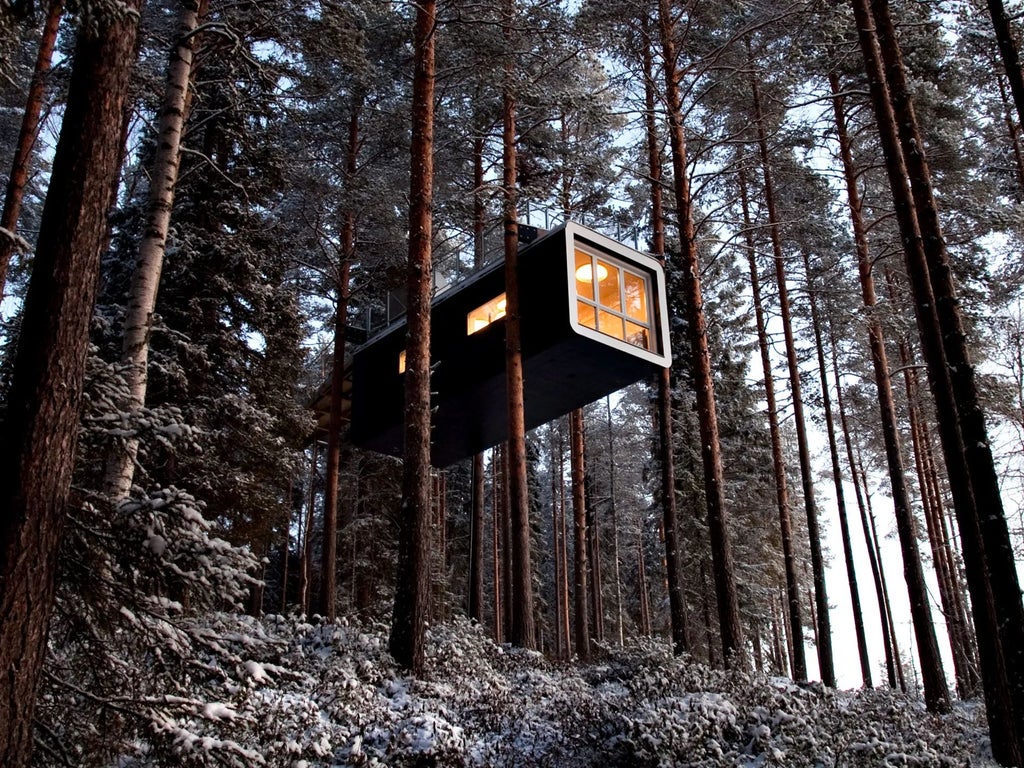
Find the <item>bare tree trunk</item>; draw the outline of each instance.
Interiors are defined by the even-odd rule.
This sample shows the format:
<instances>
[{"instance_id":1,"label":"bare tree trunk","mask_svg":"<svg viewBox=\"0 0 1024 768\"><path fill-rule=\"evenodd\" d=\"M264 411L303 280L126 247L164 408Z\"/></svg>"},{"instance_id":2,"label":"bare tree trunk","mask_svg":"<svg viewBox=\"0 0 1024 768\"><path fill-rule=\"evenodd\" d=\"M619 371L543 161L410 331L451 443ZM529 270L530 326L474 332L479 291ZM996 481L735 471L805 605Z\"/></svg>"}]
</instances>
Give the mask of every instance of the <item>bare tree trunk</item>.
<instances>
[{"instance_id":1,"label":"bare tree trunk","mask_svg":"<svg viewBox=\"0 0 1024 768\"><path fill-rule=\"evenodd\" d=\"M1007 79L1009 83L1020 125L1024 125L1024 74L1022 74L1018 48L1010 25L1010 19L1002 0L987 0L987 5L993 25L995 36Z\"/></svg>"},{"instance_id":2,"label":"bare tree trunk","mask_svg":"<svg viewBox=\"0 0 1024 768\"><path fill-rule=\"evenodd\" d=\"M532 582L529 518L529 497L525 440L525 414L520 326L521 320L518 267L518 223L516 205L516 111L512 85L514 63L510 50L505 59L505 82L503 86L503 186L505 198L505 228L504 233L506 312L505 320L508 409L508 446L510 513L512 528L512 588L513 598L509 640L514 645L529 649L536 646ZM503 34L507 45L511 48L515 13L515 0L505 0Z\"/></svg>"},{"instance_id":3,"label":"bare tree trunk","mask_svg":"<svg viewBox=\"0 0 1024 768\"><path fill-rule=\"evenodd\" d=\"M688 321L701 441L705 493L721 639L726 667L747 667L739 609L724 487L724 479L710 356L700 283L697 247L693 221L678 75L676 65L675 25L672 19L668 0L658 0L666 99L671 138L675 194L679 219L683 288Z\"/></svg>"},{"instance_id":4,"label":"bare tree trunk","mask_svg":"<svg viewBox=\"0 0 1024 768\"><path fill-rule=\"evenodd\" d=\"M42 111L45 87L50 71L55 44L64 6L63 0L51 0L46 21L43 30L32 79L29 88L25 109L6 190L3 209L0 219L0 301L3 297L10 259L15 249L15 235L28 177L29 164L33 148L38 135L40 118Z\"/></svg>"},{"instance_id":5,"label":"bare tree trunk","mask_svg":"<svg viewBox=\"0 0 1024 768\"><path fill-rule=\"evenodd\" d=\"M643 540L643 527L641 526L638 532L637 541L637 554L638 586L640 609L640 633L648 637L651 633L651 618L650 599L645 560Z\"/></svg>"},{"instance_id":6,"label":"bare tree trunk","mask_svg":"<svg viewBox=\"0 0 1024 768\"><path fill-rule=\"evenodd\" d=\"M585 474L584 478L585 491L584 496L587 521L587 540L590 590L591 630L592 639L597 643L604 643L603 579L601 565L599 519L592 472L585 471L589 464L584 458ZM587 452L587 444L586 431L584 426L584 457Z\"/></svg>"},{"instance_id":7,"label":"bare tree trunk","mask_svg":"<svg viewBox=\"0 0 1024 768\"><path fill-rule=\"evenodd\" d=\"M889 686L893 689L897 688L896 668L893 656L889 625L885 609L885 600L879 564L871 540L870 531L865 502L858 479L853 447L846 413L842 385L839 371L836 340L831 325L829 330L832 370L836 388L841 430L843 434L848 464L850 468L864 537L867 544L870 570L872 574L880 620Z\"/></svg>"},{"instance_id":8,"label":"bare tree trunk","mask_svg":"<svg viewBox=\"0 0 1024 768\"><path fill-rule=\"evenodd\" d=\"M741 164L739 171L740 196L743 215L745 243L751 278L752 295L763 376L772 450L773 470L776 494L776 505L779 519L790 620L790 634L794 639L793 678L798 681L807 681L807 671L803 637L803 625L800 603L800 584L794 552L790 503L774 382L774 376L770 359L766 326L755 254L755 245L749 211L749 203L745 171Z\"/></svg>"},{"instance_id":9,"label":"bare tree trunk","mask_svg":"<svg viewBox=\"0 0 1024 768\"><path fill-rule=\"evenodd\" d=\"M190 104L190 87L196 38L195 32L206 9L206 0L185 0L180 7L176 42L171 52L163 101L160 109L145 226L132 276L123 331L121 361L130 398L127 407L136 412L144 407L148 382L148 357L150 336L178 177L182 136ZM113 501L120 501L129 495L134 475L139 443L138 437L128 437L123 445L113 447L107 461L104 483L105 492Z\"/></svg>"},{"instance_id":10,"label":"bare tree trunk","mask_svg":"<svg viewBox=\"0 0 1024 768\"><path fill-rule=\"evenodd\" d=\"M434 99L435 0L422 0L417 7L414 31L414 73L413 80L408 279L408 344L406 352L406 372L403 492L394 614L388 648L398 664L418 675L425 670L424 640L430 593L430 352L430 306L432 259L432 211Z\"/></svg>"},{"instance_id":11,"label":"bare tree trunk","mask_svg":"<svg viewBox=\"0 0 1024 768\"><path fill-rule=\"evenodd\" d=\"M317 475L318 453L318 441L314 438L311 451L308 503L304 526L300 567L300 576L299 599L300 610L303 615L308 614L310 599L310 571L312 556L312 538L314 530L315 484Z\"/></svg>"},{"instance_id":12,"label":"bare tree trunk","mask_svg":"<svg viewBox=\"0 0 1024 768\"><path fill-rule=\"evenodd\" d=\"M910 181L912 200L897 208L906 248L907 265L917 306L923 351L939 413L939 424L961 535L978 636L995 633L995 648L986 636L981 652L993 750L1000 762L1024 763L1024 605L993 459L962 322L961 313L931 183L931 177L890 12L885 0L872 0L871 11L877 30L877 49L886 69L877 78L888 87L892 119L886 123L886 161L904 162L898 176L890 176L894 196L906 196L906 179ZM1019 64L1008 68L1007 76L1020 81ZM952 394L950 407L939 400ZM878 123L886 119L882 103ZM966 464L966 479L958 465Z\"/></svg>"},{"instance_id":13,"label":"bare tree trunk","mask_svg":"<svg viewBox=\"0 0 1024 768\"><path fill-rule=\"evenodd\" d=\"M77 36L63 124L54 156L50 187L44 207L33 272L24 306L23 327L16 354L0 450L0 631L0 737L0 765L21 768L29 764L33 745L32 730L36 689L44 660L55 587L57 562L75 457L90 319L95 299L100 263L100 249L106 238L108 213L122 155L121 130L136 49L139 0L127 0L123 14L97 10Z\"/></svg>"},{"instance_id":14,"label":"bare tree trunk","mask_svg":"<svg viewBox=\"0 0 1024 768\"><path fill-rule=\"evenodd\" d=\"M570 451L572 499L575 527L574 571L575 613L574 636L577 655L581 661L588 661L590 657L590 637L587 616L588 596L587 569L587 532L584 491L584 455L582 411L576 408L570 415Z\"/></svg>"},{"instance_id":15,"label":"bare tree trunk","mask_svg":"<svg viewBox=\"0 0 1024 768\"><path fill-rule=\"evenodd\" d=\"M679 540L673 450L673 427L671 369L663 368L657 374L658 399L657 408L660 484L671 629L674 653L681 654L689 651L688 625ZM651 190L652 253L665 263L665 224L662 183L663 174L659 135L656 118L652 50L654 46L649 21L644 18L644 32L647 44L642 47L645 78L645 120Z\"/></svg>"},{"instance_id":16,"label":"bare tree trunk","mask_svg":"<svg viewBox=\"0 0 1024 768\"><path fill-rule=\"evenodd\" d=\"M504 635L503 630L504 621L503 600L503 572L502 565L503 549L501 545L502 529L503 524L501 509L502 505L499 498L500 477L501 473L499 456L500 446L492 451L491 469L492 479L492 551L493 611L493 631L495 642L499 643L503 642Z\"/></svg>"},{"instance_id":17,"label":"bare tree trunk","mask_svg":"<svg viewBox=\"0 0 1024 768\"><path fill-rule=\"evenodd\" d=\"M1024 197L1024 151L1021 146L1021 130L1019 124L1014 120L1005 85L1002 77L997 73L995 78L997 83L1003 108L1005 125L1007 130L1007 138L1013 151L1018 189L1016 197L1019 203Z\"/></svg>"},{"instance_id":18,"label":"bare tree trunk","mask_svg":"<svg viewBox=\"0 0 1024 768\"><path fill-rule=\"evenodd\" d=\"M816 292L811 283L811 274L809 258L805 250L804 263L807 278L812 321L822 394L823 408L831 458L836 501L852 608L863 682L868 689L873 686L871 668L865 632L844 491L842 474L831 399L821 323L818 314Z\"/></svg>"},{"instance_id":19,"label":"bare tree trunk","mask_svg":"<svg viewBox=\"0 0 1024 768\"><path fill-rule=\"evenodd\" d=\"M873 350L873 355L883 416L882 423L894 502L894 509L904 562L904 570L921 667L925 699L929 710L935 712L949 711L950 703L930 610L916 538L916 527L906 490L891 394L891 386L887 376L883 386L879 353ZM881 71L878 44L868 13L867 0L853 0L861 43L886 160L886 164L901 230L909 254L915 243L920 247L920 237L910 233L915 230L913 201L909 197L906 185L906 174L896 139L890 99Z\"/></svg>"},{"instance_id":20,"label":"bare tree trunk","mask_svg":"<svg viewBox=\"0 0 1024 768\"><path fill-rule=\"evenodd\" d=\"M624 636L622 594L619 549L619 528L616 499L615 466L615 455L612 425L612 413L610 395L606 399L608 451L608 471L612 535L612 551L614 570L614 587L616 603L616 624L619 647L624 646Z\"/></svg>"},{"instance_id":21,"label":"bare tree trunk","mask_svg":"<svg viewBox=\"0 0 1024 768\"><path fill-rule=\"evenodd\" d=\"M468 615L471 620L481 624L483 618L483 543L485 493L484 474L484 457L482 453L478 453L473 456L472 471L472 484L469 581Z\"/></svg>"},{"instance_id":22,"label":"bare tree trunk","mask_svg":"<svg viewBox=\"0 0 1024 768\"><path fill-rule=\"evenodd\" d=\"M565 639L563 635L561 618L562 612L562 592L561 585L563 576L561 571L559 514L561 471L558 465L560 458L558 448L558 431L553 424L549 433L550 441L550 455L549 470L551 482L551 515L552 537L552 555L554 563L554 578L553 591L555 596L554 607L554 622L555 657L559 659L565 658L569 655L564 653Z\"/></svg>"},{"instance_id":23,"label":"bare tree trunk","mask_svg":"<svg viewBox=\"0 0 1024 768\"><path fill-rule=\"evenodd\" d=\"M570 598L567 532L565 486L563 474L564 462L564 431L560 424L559 431L558 458L559 522L560 543L559 550L559 556L561 564L561 581L559 586L561 593L561 615L562 633L565 643L565 658L572 658L572 632L570 618Z\"/></svg>"},{"instance_id":24,"label":"bare tree trunk","mask_svg":"<svg viewBox=\"0 0 1024 768\"><path fill-rule=\"evenodd\" d=\"M836 687L827 593L813 478L803 405L800 376L788 294L786 266L782 246L775 200L775 193L759 87L751 66L751 87L758 146L764 182L764 191L773 255L781 321L784 335L794 419L808 532L816 612L817 653L822 681L826 686ZM749 39L747 45L748 62L751 56Z\"/></svg>"}]
</instances>

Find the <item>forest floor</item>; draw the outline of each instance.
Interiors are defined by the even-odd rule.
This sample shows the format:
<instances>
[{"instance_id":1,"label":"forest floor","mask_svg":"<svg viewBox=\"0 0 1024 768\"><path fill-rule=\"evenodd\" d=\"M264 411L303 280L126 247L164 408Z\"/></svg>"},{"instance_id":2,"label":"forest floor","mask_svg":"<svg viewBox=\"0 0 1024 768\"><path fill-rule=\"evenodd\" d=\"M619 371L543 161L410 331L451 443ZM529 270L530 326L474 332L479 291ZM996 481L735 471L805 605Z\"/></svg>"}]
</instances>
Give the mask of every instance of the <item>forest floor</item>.
<instances>
[{"instance_id":1,"label":"forest floor","mask_svg":"<svg viewBox=\"0 0 1024 768\"><path fill-rule=\"evenodd\" d=\"M496 644L482 630L462 620L430 630L428 675L418 680L401 674L388 654L385 627L309 623L292 617L269 616L261 620L222 614L215 632L236 661L233 681L214 675L194 694L206 702L195 718L165 723L157 752L178 754L182 764L312 766L602 766L992 766L983 708L979 702L959 702L949 716L927 714L921 701L887 689L834 691L816 684L797 685L788 679L719 671L671 654L666 643L650 640L602 652L600 660L585 665L552 663L541 655ZM121 765L154 765L143 752Z\"/></svg>"}]
</instances>

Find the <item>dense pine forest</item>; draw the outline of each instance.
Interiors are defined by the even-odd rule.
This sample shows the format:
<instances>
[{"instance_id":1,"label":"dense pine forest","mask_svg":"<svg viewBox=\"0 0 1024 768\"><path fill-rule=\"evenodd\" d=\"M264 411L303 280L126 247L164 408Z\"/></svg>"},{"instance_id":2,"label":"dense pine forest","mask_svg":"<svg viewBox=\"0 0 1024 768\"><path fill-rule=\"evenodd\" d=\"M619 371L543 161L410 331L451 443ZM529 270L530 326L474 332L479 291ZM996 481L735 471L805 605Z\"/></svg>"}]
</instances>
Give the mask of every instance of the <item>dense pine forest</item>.
<instances>
[{"instance_id":1,"label":"dense pine forest","mask_svg":"<svg viewBox=\"0 0 1024 768\"><path fill-rule=\"evenodd\" d=\"M846 3L715 0L178 0L0 0L0 166L7 175L0 240L0 766L890 766L1024 765L1024 368L1024 71L1019 60L1024 6L995 0L850 0ZM673 362L538 427L529 425L523 337L533 311L518 263L526 243L573 221L655 259L666 275L666 327L648 326ZM431 441L451 412L438 407L430 306L489 270L501 270L501 412L507 440L446 466L431 466ZM358 447L351 438L353 355L398 317L405 323L400 456Z\"/></svg>"}]
</instances>

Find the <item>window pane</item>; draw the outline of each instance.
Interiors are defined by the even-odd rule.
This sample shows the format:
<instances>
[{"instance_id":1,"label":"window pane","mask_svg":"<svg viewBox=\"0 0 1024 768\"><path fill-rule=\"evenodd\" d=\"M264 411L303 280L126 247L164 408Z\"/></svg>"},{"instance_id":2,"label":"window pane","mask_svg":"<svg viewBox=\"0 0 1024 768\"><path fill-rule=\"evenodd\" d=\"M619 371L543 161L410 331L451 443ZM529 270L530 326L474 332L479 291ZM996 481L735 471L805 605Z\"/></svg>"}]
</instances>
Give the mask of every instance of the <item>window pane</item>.
<instances>
[{"instance_id":1,"label":"window pane","mask_svg":"<svg viewBox=\"0 0 1024 768\"><path fill-rule=\"evenodd\" d=\"M619 339L624 339L623 322L623 318L605 311L600 311L599 316L599 323L598 330L603 333L613 336Z\"/></svg>"},{"instance_id":2,"label":"window pane","mask_svg":"<svg viewBox=\"0 0 1024 768\"><path fill-rule=\"evenodd\" d=\"M594 299L594 292L592 272L592 259L590 255L578 249L575 252L575 264L576 290L578 296L592 300Z\"/></svg>"},{"instance_id":3,"label":"window pane","mask_svg":"<svg viewBox=\"0 0 1024 768\"><path fill-rule=\"evenodd\" d=\"M650 349L648 328L626 321L626 333L625 340L631 344L646 349Z\"/></svg>"},{"instance_id":4,"label":"window pane","mask_svg":"<svg viewBox=\"0 0 1024 768\"><path fill-rule=\"evenodd\" d=\"M631 318L643 323L650 322L648 311L647 290L647 281L640 276L627 272L624 275L626 310L626 314Z\"/></svg>"},{"instance_id":5,"label":"window pane","mask_svg":"<svg viewBox=\"0 0 1024 768\"><path fill-rule=\"evenodd\" d=\"M578 300L577 305L579 324L596 330L597 327L595 307Z\"/></svg>"},{"instance_id":6,"label":"window pane","mask_svg":"<svg viewBox=\"0 0 1024 768\"><path fill-rule=\"evenodd\" d=\"M506 310L506 297L504 292L490 301L467 314L467 335L471 335L483 329L493 322L504 317Z\"/></svg>"},{"instance_id":7,"label":"window pane","mask_svg":"<svg viewBox=\"0 0 1024 768\"><path fill-rule=\"evenodd\" d=\"M615 266L600 260L597 263L597 273L600 290L600 298L599 303L604 307L621 312L620 282L620 270Z\"/></svg>"}]
</instances>

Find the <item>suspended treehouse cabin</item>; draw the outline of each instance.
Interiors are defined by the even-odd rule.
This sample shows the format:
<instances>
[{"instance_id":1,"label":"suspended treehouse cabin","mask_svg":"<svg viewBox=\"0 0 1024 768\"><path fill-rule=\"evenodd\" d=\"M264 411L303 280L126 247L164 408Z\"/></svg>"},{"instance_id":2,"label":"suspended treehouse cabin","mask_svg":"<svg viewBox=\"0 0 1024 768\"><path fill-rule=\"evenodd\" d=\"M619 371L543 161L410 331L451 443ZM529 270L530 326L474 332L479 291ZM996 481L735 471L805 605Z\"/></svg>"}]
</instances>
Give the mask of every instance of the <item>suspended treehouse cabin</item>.
<instances>
[{"instance_id":1,"label":"suspended treehouse cabin","mask_svg":"<svg viewBox=\"0 0 1024 768\"><path fill-rule=\"evenodd\" d=\"M572 221L519 249L522 344L526 429L531 429L637 381L670 364L664 271L658 261ZM507 395L505 365L505 296L504 263L492 264L434 300L431 311L432 404L433 410L432 463L441 468L495 445L507 438ZM402 455L406 324L402 319L354 350L351 368L350 440L358 446L398 456Z\"/></svg>"}]
</instances>

